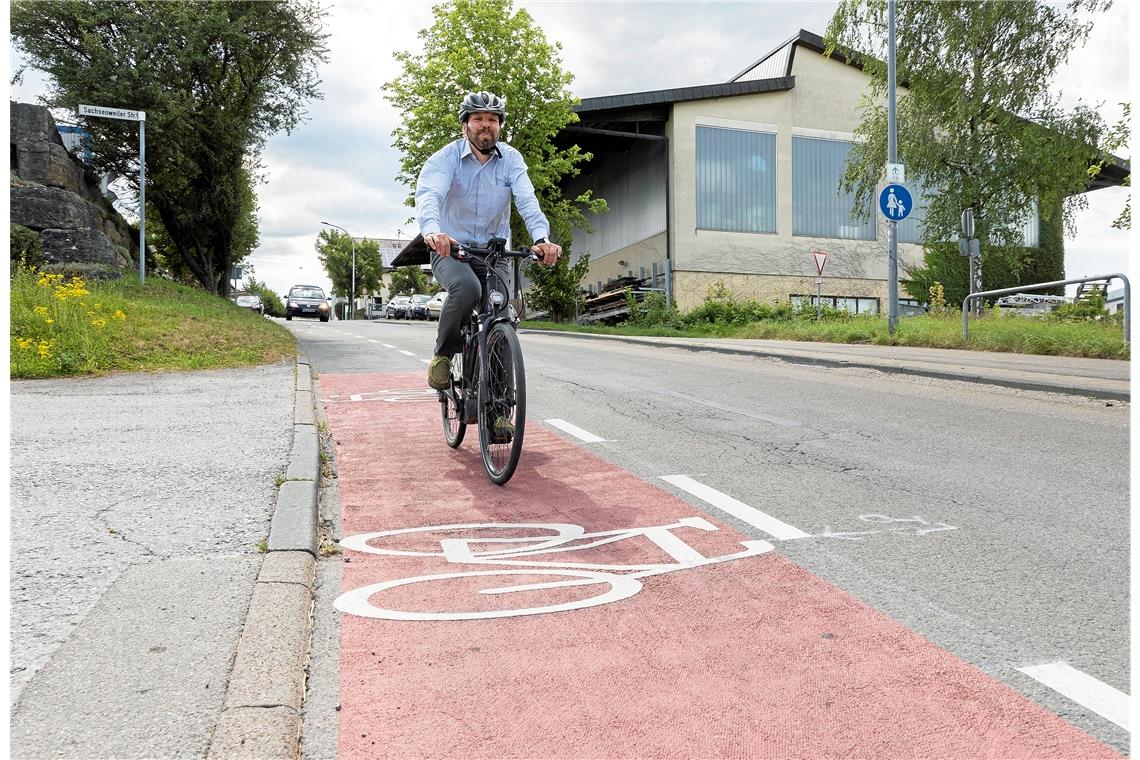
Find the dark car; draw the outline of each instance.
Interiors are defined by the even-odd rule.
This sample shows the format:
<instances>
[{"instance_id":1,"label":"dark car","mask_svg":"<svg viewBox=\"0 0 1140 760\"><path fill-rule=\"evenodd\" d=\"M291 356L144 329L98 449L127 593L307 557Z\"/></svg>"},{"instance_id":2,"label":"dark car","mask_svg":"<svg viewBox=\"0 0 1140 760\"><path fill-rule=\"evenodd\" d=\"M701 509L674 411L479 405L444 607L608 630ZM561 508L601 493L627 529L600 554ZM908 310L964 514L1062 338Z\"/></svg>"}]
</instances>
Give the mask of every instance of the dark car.
<instances>
[{"instance_id":1,"label":"dark car","mask_svg":"<svg viewBox=\"0 0 1140 760\"><path fill-rule=\"evenodd\" d=\"M428 315L427 303L431 300L431 296L427 294L416 294L412 296L408 309L408 318L413 319L428 320Z\"/></svg>"},{"instance_id":2,"label":"dark car","mask_svg":"<svg viewBox=\"0 0 1140 760\"><path fill-rule=\"evenodd\" d=\"M406 317L411 298L407 295L393 296L385 308L384 314L387 319L402 319Z\"/></svg>"},{"instance_id":3,"label":"dark car","mask_svg":"<svg viewBox=\"0 0 1140 760\"><path fill-rule=\"evenodd\" d=\"M264 314L264 306L259 296L255 294L243 293L234 296L233 301L238 306L252 311L259 314Z\"/></svg>"},{"instance_id":4,"label":"dark car","mask_svg":"<svg viewBox=\"0 0 1140 760\"><path fill-rule=\"evenodd\" d=\"M286 320L292 320L293 316L304 317L317 317L323 322L329 321L331 314L331 307L326 298L324 291L319 286L303 285L296 285L291 288L288 295L286 305Z\"/></svg>"}]
</instances>

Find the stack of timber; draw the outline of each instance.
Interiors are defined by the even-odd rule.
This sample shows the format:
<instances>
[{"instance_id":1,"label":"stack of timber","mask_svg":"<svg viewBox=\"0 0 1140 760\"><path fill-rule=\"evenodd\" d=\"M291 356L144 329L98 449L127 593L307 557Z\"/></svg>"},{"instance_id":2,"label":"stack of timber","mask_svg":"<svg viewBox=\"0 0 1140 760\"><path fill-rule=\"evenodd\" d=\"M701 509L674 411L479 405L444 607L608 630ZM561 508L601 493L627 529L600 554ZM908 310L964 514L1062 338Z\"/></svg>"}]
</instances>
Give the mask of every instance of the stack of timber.
<instances>
[{"instance_id":1,"label":"stack of timber","mask_svg":"<svg viewBox=\"0 0 1140 760\"><path fill-rule=\"evenodd\" d=\"M630 312L626 297L626 289L630 290L636 302L640 303L649 292L655 292L655 288L649 287L650 278L642 279L631 277L622 277L607 282L600 294L585 298L584 307L577 320L581 324L597 324L614 325L629 320Z\"/></svg>"}]
</instances>

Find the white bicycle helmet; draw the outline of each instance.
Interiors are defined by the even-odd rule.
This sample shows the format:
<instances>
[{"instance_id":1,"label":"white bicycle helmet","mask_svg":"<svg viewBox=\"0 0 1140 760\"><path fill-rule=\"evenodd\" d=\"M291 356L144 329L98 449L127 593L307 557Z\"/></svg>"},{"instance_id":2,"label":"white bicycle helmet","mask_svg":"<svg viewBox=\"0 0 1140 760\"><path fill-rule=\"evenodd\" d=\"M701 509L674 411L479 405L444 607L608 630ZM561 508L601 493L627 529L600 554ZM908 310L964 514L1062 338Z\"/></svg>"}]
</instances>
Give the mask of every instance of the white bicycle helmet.
<instances>
[{"instance_id":1,"label":"white bicycle helmet","mask_svg":"<svg viewBox=\"0 0 1140 760\"><path fill-rule=\"evenodd\" d=\"M465 124L468 118L472 113L481 112L495 113L498 117L500 125L505 121L506 114L505 109L505 99L491 92L482 91L480 92L473 92L466 95L459 109L459 121Z\"/></svg>"}]
</instances>

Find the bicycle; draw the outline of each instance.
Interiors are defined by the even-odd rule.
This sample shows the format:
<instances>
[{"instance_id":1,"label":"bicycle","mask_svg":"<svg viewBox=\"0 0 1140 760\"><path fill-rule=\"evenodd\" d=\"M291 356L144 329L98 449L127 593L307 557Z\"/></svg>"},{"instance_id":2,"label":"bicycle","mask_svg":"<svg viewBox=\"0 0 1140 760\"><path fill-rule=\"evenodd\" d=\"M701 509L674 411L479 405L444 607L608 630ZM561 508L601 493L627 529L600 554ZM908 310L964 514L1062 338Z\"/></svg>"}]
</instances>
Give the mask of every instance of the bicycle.
<instances>
[{"instance_id":1,"label":"bicycle","mask_svg":"<svg viewBox=\"0 0 1140 760\"><path fill-rule=\"evenodd\" d=\"M452 245L452 251L457 260L471 264L473 260L480 260L485 267L481 299L469 318L460 325L461 349L451 360L452 376L449 389L438 391L445 439L449 447L456 448L461 444L468 424L478 424L481 455L487 475L494 484L503 485L513 476L521 454L525 421L525 375L521 349L516 330L518 316L506 295L510 284L502 281L502 289L494 287L494 280L502 280L494 268L504 259L539 258L525 247L517 251L506 250L506 240L493 237L485 248Z\"/></svg>"},{"instance_id":2,"label":"bicycle","mask_svg":"<svg viewBox=\"0 0 1140 760\"><path fill-rule=\"evenodd\" d=\"M470 523L389 530L346 537L339 542L343 549L367 554L394 557L441 557L454 566L493 566L488 570L468 570L403 578L371 584L345 592L335 600L334 607L341 612L367 618L409 621L473 620L525 616L581 609L620 601L636 594L644 587L640 579L761 555L774 551L774 545L764 540L739 541L744 550L709 558L673 532L679 530L715 532L720 528L700 517L686 517L669 524L594 532L572 523ZM372 599L389 590L422 583L447 583L459 580L458 591L471 595L448 599L452 604L479 608L420 611L399 608L408 598L395 598L396 607L378 606ZM608 561L572 561L566 556L640 538L648 540L672 560L619 564ZM520 606L479 603L478 596L500 597L522 591ZM567 595L564 602L545 596L536 599L526 593L585 588L586 592ZM540 577L557 578L540 582Z\"/></svg>"}]
</instances>

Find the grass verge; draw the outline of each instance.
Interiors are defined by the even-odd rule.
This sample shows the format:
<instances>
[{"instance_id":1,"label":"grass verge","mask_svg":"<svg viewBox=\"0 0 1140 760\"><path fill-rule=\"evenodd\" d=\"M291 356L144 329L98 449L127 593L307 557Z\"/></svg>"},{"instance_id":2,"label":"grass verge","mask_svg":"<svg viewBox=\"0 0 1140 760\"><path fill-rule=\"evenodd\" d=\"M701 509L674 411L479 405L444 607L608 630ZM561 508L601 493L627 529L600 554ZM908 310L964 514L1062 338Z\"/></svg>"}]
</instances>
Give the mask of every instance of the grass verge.
<instances>
[{"instance_id":1,"label":"grass verge","mask_svg":"<svg viewBox=\"0 0 1140 760\"><path fill-rule=\"evenodd\" d=\"M18 268L13 271L10 283L10 378L40 378L97 374L119 371L142 371L215 369L265 364L296 356L296 344L291 333L279 325L216 295L154 277L141 286L136 278L88 283L82 279Z\"/></svg>"},{"instance_id":2,"label":"grass verge","mask_svg":"<svg viewBox=\"0 0 1140 760\"><path fill-rule=\"evenodd\" d=\"M1122 325L1116 320L1065 323L1045 319L988 313L979 319L970 319L969 340L963 340L961 315L938 316L930 315L902 318L893 337L888 334L886 318L877 316L850 316L827 318L820 322L799 319L750 322L746 324L711 323L684 327L624 325L610 327L528 321L521 324L528 329L543 329L602 334L688 338L723 338L782 340L923 347L1128 360L1131 352L1124 342Z\"/></svg>"}]
</instances>

